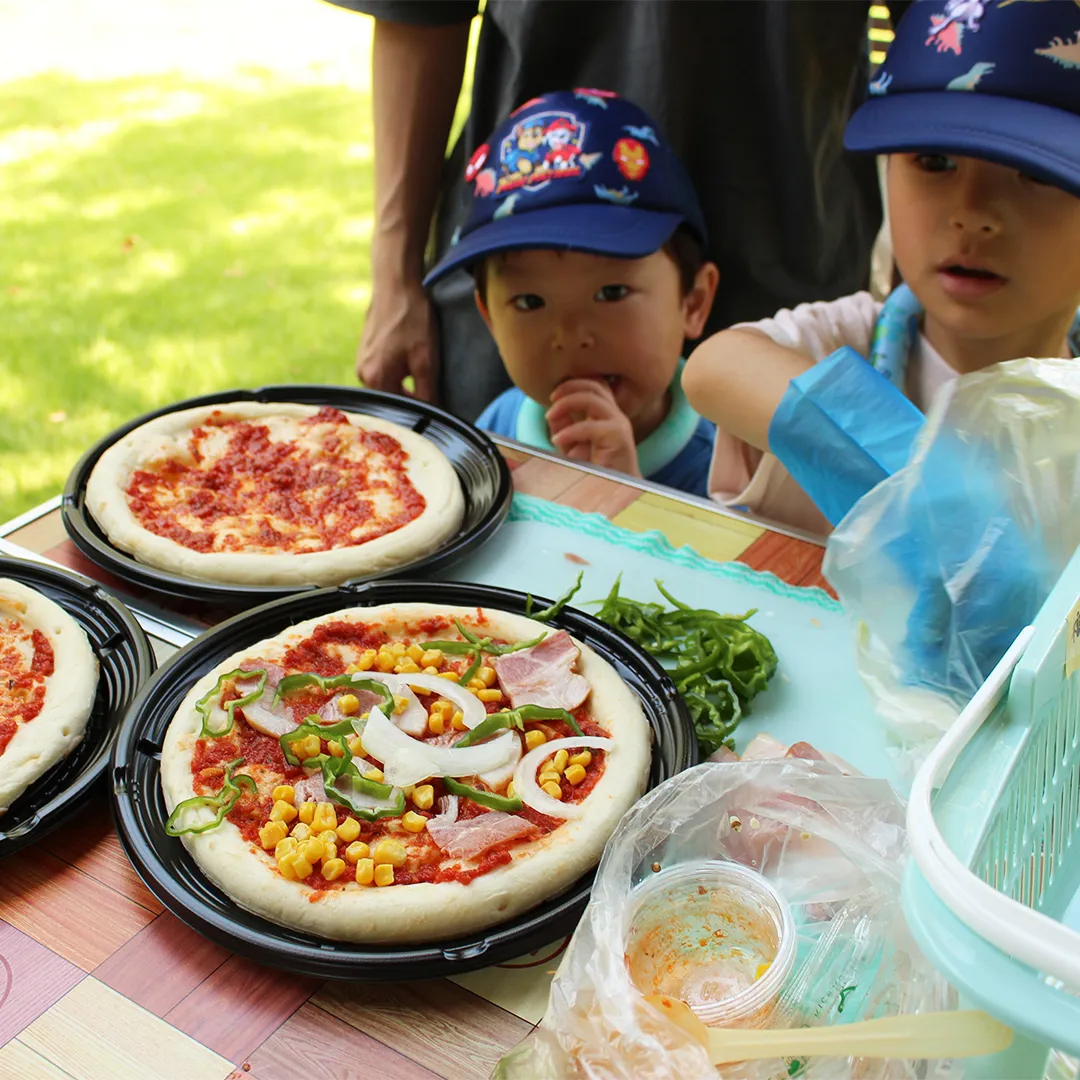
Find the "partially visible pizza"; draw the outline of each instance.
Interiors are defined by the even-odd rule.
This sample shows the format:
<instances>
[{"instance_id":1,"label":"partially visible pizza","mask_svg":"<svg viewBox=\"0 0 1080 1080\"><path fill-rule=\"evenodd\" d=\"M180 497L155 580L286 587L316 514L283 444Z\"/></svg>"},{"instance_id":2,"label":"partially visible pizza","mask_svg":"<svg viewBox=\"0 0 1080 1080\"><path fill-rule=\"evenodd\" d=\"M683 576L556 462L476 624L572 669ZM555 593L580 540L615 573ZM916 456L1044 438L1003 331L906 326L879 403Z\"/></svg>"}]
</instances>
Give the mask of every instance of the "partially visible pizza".
<instances>
[{"instance_id":1,"label":"partially visible pizza","mask_svg":"<svg viewBox=\"0 0 1080 1080\"><path fill-rule=\"evenodd\" d=\"M94 704L99 666L84 631L68 613L42 593L10 579L0 579L0 816L6 813L18 797L35 781L70 753L83 737Z\"/></svg>"},{"instance_id":2,"label":"partially visible pizza","mask_svg":"<svg viewBox=\"0 0 1080 1080\"><path fill-rule=\"evenodd\" d=\"M433 552L458 531L464 515L464 497L453 465L429 439L389 421L327 407L239 402L171 412L133 430L103 453L87 481L86 506L113 545L151 566L195 579L240 584L337 584L351 577L395 567Z\"/></svg>"},{"instance_id":3,"label":"partially visible pizza","mask_svg":"<svg viewBox=\"0 0 1080 1080\"><path fill-rule=\"evenodd\" d=\"M168 727L161 758L162 787L170 814L166 831L181 838L205 874L241 906L277 923L332 939L371 943L421 943L469 933L504 921L567 889L596 863L617 821L645 789L651 754L651 732L639 701L606 660L562 630L492 608L454 608L401 604L344 610L294 627L231 656L193 686Z\"/></svg>"}]
</instances>

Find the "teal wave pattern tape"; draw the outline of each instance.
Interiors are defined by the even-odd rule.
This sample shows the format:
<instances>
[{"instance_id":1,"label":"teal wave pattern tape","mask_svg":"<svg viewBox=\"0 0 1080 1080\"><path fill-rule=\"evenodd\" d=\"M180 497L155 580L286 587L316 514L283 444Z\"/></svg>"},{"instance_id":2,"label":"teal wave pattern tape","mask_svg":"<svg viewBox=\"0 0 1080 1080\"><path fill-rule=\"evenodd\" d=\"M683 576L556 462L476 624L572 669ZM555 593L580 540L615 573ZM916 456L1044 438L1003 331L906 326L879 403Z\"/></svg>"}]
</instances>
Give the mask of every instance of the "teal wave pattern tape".
<instances>
[{"instance_id":1,"label":"teal wave pattern tape","mask_svg":"<svg viewBox=\"0 0 1080 1080\"><path fill-rule=\"evenodd\" d=\"M708 573L719 578L741 581L776 595L833 612L841 611L841 605L820 588L792 586L768 571L758 571L737 562L720 563L704 557L688 546L674 547L662 533L656 530L638 532L621 528L599 513L587 513L533 496L515 492L508 521L533 521L568 529L675 564Z\"/></svg>"}]
</instances>

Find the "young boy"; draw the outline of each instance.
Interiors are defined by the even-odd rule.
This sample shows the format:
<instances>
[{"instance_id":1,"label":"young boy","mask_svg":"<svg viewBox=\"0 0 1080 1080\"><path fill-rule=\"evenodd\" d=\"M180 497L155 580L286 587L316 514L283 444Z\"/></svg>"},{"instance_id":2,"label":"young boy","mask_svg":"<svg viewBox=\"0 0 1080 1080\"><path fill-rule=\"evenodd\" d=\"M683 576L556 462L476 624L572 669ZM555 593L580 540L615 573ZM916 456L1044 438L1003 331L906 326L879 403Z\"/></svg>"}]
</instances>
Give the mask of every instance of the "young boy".
<instances>
[{"instance_id":1,"label":"young boy","mask_svg":"<svg viewBox=\"0 0 1080 1080\"><path fill-rule=\"evenodd\" d=\"M685 171L646 113L610 92L591 89L544 94L520 106L473 156L465 172L474 189L469 216L449 254L427 275L425 287L459 266L471 268L476 284L476 301L515 386L488 405L476 423L494 433L704 497L715 427L692 411L681 388L683 341L701 336L719 280L717 267L704 259L706 235L700 207Z\"/></svg>"},{"instance_id":2,"label":"young boy","mask_svg":"<svg viewBox=\"0 0 1080 1080\"><path fill-rule=\"evenodd\" d=\"M691 404L719 425L710 483L712 497L805 530L827 534L860 492L840 490L847 467L842 439L827 437L825 416L860 447L894 421L908 444L935 392L945 381L1002 361L1026 357L1071 357L1080 352L1080 6L1072 2L970 4L971 18L954 19L956 4L933 1L911 5L865 103L848 124L845 140L851 150L888 154L888 204L896 263L905 284L880 305L865 292L828 303L805 304L758 323L738 325L703 342L687 364L684 381Z\"/></svg>"}]
</instances>

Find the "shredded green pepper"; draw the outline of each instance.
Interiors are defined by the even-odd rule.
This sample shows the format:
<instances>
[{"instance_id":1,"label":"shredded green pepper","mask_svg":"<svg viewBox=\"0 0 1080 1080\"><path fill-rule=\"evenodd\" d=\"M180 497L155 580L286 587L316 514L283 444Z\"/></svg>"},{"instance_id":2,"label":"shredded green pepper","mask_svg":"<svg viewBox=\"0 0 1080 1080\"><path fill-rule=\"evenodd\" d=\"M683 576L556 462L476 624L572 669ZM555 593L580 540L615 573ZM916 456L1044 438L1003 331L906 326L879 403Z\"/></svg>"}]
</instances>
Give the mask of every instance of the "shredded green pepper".
<instances>
[{"instance_id":1,"label":"shredded green pepper","mask_svg":"<svg viewBox=\"0 0 1080 1080\"><path fill-rule=\"evenodd\" d=\"M456 796L467 798L481 806L494 810L509 812L522 811L524 804L520 798L503 796L481 789L475 788L455 780L450 777L443 777L442 781L447 791Z\"/></svg>"},{"instance_id":2,"label":"shredded green pepper","mask_svg":"<svg viewBox=\"0 0 1080 1080\"><path fill-rule=\"evenodd\" d=\"M676 599L657 581L658 592L675 608L669 612L661 604L636 602L620 595L618 578L597 616L665 663L692 716L701 753L705 757L725 745L732 746L732 736L751 700L766 688L779 663L769 640L746 622L756 611L737 616L724 615L705 609L696 609Z\"/></svg>"},{"instance_id":3,"label":"shredded green pepper","mask_svg":"<svg viewBox=\"0 0 1080 1080\"><path fill-rule=\"evenodd\" d=\"M279 741L286 761L293 765L302 765L301 761L292 751L292 745L312 734L316 735L321 739L328 740L353 733L352 718L347 718L335 724L323 724L317 714L310 714L305 721L292 731L280 737ZM307 759L313 766L321 763L326 754Z\"/></svg>"},{"instance_id":4,"label":"shredded green pepper","mask_svg":"<svg viewBox=\"0 0 1080 1080\"><path fill-rule=\"evenodd\" d=\"M215 796L198 796L184 800L177 805L166 821L165 828L167 835L174 836L203 833L221 825L227 815L240 799L245 789L254 794L258 791L255 780L246 774L233 777L233 770L246 761L243 757L238 757L224 766L223 786ZM194 812L203 809L211 810L215 816L210 820L199 825L180 827L180 820L187 812Z\"/></svg>"},{"instance_id":5,"label":"shredded green pepper","mask_svg":"<svg viewBox=\"0 0 1080 1080\"><path fill-rule=\"evenodd\" d=\"M236 669L220 676L215 686L196 703L196 709L202 720L199 738L220 738L230 734L233 729L235 721L234 713L236 708L250 705L262 695L267 679L267 671L263 669L244 670ZM228 702L224 706L227 722L226 726L220 729L213 729L210 719L215 702L219 701L226 681L243 677L248 678L258 676L256 688L248 694Z\"/></svg>"},{"instance_id":6,"label":"shredded green pepper","mask_svg":"<svg viewBox=\"0 0 1080 1080\"><path fill-rule=\"evenodd\" d=\"M569 602L579 590L582 584L584 571L579 571L575 583L550 606L536 613L532 613L533 597L529 593L526 600L526 616L541 622L548 622L562 612Z\"/></svg>"},{"instance_id":7,"label":"shredded green pepper","mask_svg":"<svg viewBox=\"0 0 1080 1080\"><path fill-rule=\"evenodd\" d=\"M506 710L490 714L484 721L468 732L454 744L454 748L466 747L482 741L497 732L510 729L524 730L524 724L529 721L544 720L559 720L568 724L576 735L584 735L582 730L571 713L563 709L549 708L528 704L513 710Z\"/></svg>"},{"instance_id":8,"label":"shredded green pepper","mask_svg":"<svg viewBox=\"0 0 1080 1080\"><path fill-rule=\"evenodd\" d=\"M480 638L461 624L458 620L454 620L454 624L465 641L439 640L424 642L424 648L435 649L454 655L467 655L473 658L469 666L460 676L458 680L459 685L466 685L475 675L482 663L483 655L500 656L531 647L539 643L546 637L546 632L529 641L506 645L495 644L491 638Z\"/></svg>"},{"instance_id":9,"label":"shredded green pepper","mask_svg":"<svg viewBox=\"0 0 1080 1080\"><path fill-rule=\"evenodd\" d=\"M366 690L382 697L384 705L393 706L393 695L385 684L376 680L347 674L329 677L323 677L313 673L300 673L284 677L277 687L274 699L275 705L284 696L299 690L312 686L324 691L330 691L342 688L359 689Z\"/></svg>"}]
</instances>

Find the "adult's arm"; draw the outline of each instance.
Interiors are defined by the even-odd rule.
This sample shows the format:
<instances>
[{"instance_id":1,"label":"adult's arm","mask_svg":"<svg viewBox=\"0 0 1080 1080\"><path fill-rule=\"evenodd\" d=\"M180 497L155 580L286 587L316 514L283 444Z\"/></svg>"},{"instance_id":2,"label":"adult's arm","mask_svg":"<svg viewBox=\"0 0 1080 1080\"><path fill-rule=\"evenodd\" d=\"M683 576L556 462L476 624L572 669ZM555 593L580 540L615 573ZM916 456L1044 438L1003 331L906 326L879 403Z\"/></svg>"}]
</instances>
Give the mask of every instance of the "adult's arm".
<instances>
[{"instance_id":1,"label":"adult's arm","mask_svg":"<svg viewBox=\"0 0 1080 1080\"><path fill-rule=\"evenodd\" d=\"M434 400L439 343L433 309L421 286L425 250L438 195L447 143L464 73L470 23L476 4L450 1L438 3L350 3L342 5L374 15L372 82L374 130L375 221L371 247L371 299L357 355L357 376L370 387L401 393L403 378L413 375L417 397Z\"/></svg>"}]
</instances>

